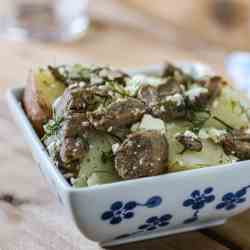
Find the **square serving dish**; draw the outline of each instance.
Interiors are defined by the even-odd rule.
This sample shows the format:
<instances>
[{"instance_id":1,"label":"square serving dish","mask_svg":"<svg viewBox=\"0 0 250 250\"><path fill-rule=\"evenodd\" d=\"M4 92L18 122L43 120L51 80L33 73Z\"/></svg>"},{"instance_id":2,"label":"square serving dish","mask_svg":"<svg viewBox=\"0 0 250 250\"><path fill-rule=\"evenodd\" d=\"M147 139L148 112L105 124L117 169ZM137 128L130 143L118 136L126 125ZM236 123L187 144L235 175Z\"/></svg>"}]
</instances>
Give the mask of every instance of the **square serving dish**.
<instances>
[{"instance_id":1,"label":"square serving dish","mask_svg":"<svg viewBox=\"0 0 250 250\"><path fill-rule=\"evenodd\" d=\"M11 112L16 122L21 129L24 136L31 148L35 161L57 195L59 199L65 206L78 228L86 237L103 245L108 246L146 239L223 224L228 218L245 210L250 207L250 161L243 161L230 164L185 171L138 179L84 188L74 188L69 185L50 159L48 153L33 129L20 104L24 89L19 87L8 90L7 99ZM182 66L199 74L207 74L211 71L205 65L185 63ZM130 71L132 73L158 73L162 66L152 66L143 69Z\"/></svg>"}]
</instances>

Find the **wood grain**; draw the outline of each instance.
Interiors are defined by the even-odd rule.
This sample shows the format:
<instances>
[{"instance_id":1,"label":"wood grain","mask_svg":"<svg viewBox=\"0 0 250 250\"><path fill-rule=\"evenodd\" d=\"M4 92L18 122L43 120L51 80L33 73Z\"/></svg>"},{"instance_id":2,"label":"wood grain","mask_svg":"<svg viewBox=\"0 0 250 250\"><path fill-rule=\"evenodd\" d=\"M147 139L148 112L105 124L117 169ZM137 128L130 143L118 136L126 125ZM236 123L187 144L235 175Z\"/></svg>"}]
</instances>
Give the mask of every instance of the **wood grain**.
<instances>
[{"instance_id":1,"label":"wood grain","mask_svg":"<svg viewBox=\"0 0 250 250\"><path fill-rule=\"evenodd\" d=\"M214 238L219 239L224 242L229 242L235 247L237 247L237 249L250 249L250 236L249 238L250 230L250 211L246 211L248 212L243 213L228 221L225 225L213 228L212 232L208 234Z\"/></svg>"},{"instance_id":2,"label":"wood grain","mask_svg":"<svg viewBox=\"0 0 250 250\"><path fill-rule=\"evenodd\" d=\"M82 249L93 250L101 249L98 245L85 239L77 230L54 195L48 187L35 164L21 134L13 123L3 98L6 89L11 86L24 85L29 70L40 65L47 64L73 63L78 62L82 63L86 62L90 63L109 64L119 67L135 67L162 62L166 60L198 60L212 65L219 73L223 71L223 61L229 46L222 47L218 42L213 43L196 30L185 30L185 21L179 16L174 19L165 20L162 16L162 2L158 0L149 8L150 1L137 1L99 0L98 4L91 0L90 12L92 19L91 29L83 39L69 44L46 44L35 42L27 42L19 43L0 40L1 59L0 66L0 164L0 250L54 250L59 249L84 250ZM141 249L198 250L250 249L249 231L250 211L231 220L227 225L203 232L193 232L137 243L114 247L110 249ZM167 0L169 7L173 1ZM177 9L175 13L180 13ZM187 6L187 2L183 6Z\"/></svg>"}]
</instances>

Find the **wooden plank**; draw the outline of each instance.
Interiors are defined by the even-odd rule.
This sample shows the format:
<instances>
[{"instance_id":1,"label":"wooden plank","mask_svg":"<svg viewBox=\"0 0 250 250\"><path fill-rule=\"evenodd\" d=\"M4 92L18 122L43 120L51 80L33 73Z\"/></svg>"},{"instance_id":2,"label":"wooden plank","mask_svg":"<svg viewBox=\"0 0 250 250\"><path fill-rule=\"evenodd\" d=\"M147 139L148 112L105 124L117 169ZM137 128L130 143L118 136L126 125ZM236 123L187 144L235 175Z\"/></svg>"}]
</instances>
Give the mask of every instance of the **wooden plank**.
<instances>
[{"instance_id":1,"label":"wooden plank","mask_svg":"<svg viewBox=\"0 0 250 250\"><path fill-rule=\"evenodd\" d=\"M240 249L250 249L250 239L249 234L250 236L250 210L247 211L237 216L236 216L228 221L225 225L220 226L207 231L207 235L216 239L223 242L227 241L228 242L235 246L235 248Z\"/></svg>"},{"instance_id":2,"label":"wooden plank","mask_svg":"<svg viewBox=\"0 0 250 250\"><path fill-rule=\"evenodd\" d=\"M202 250L223 250L230 249L209 238L197 232L189 232L191 233L187 233L175 235L158 239L151 240L128 244L111 248L109 249L116 250L134 250L132 249L141 250L149 250L154 249L165 250L179 250L183 249L187 250L190 249L195 250L193 249Z\"/></svg>"},{"instance_id":3,"label":"wooden plank","mask_svg":"<svg viewBox=\"0 0 250 250\"><path fill-rule=\"evenodd\" d=\"M82 236L77 230L53 194L48 188L47 184L39 172L19 132L9 116L1 100L0 105L0 129L1 133L0 144L0 181L1 185L0 194L0 249L9 250L38 250L42 249L51 250L63 249L67 250L82 250L84 249L91 250L101 249L96 243L91 242ZM224 250L228 249L216 241L212 240L198 232L193 232L182 234L144 242L114 247L114 249L149 249L153 248L169 250L189 250L193 249L193 243L197 246L199 250Z\"/></svg>"}]
</instances>

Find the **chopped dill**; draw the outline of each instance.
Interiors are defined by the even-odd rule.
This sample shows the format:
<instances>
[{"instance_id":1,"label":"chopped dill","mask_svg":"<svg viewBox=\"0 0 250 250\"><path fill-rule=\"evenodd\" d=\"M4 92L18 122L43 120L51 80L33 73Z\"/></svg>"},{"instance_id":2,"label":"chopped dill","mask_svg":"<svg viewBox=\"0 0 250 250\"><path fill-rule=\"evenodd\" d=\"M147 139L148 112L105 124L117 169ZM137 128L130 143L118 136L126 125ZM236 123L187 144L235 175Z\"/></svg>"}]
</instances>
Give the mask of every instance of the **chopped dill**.
<instances>
[{"instance_id":1,"label":"chopped dill","mask_svg":"<svg viewBox=\"0 0 250 250\"><path fill-rule=\"evenodd\" d=\"M117 83L113 81L107 81L107 85L110 87L113 92L115 92L124 97L130 97L130 93L123 87Z\"/></svg>"},{"instance_id":2,"label":"chopped dill","mask_svg":"<svg viewBox=\"0 0 250 250\"><path fill-rule=\"evenodd\" d=\"M43 126L45 134L44 135L41 140L43 141L47 139L49 137L56 134L57 131L60 127L63 120L62 116L61 118L57 117L54 119L49 121L48 123Z\"/></svg>"}]
</instances>

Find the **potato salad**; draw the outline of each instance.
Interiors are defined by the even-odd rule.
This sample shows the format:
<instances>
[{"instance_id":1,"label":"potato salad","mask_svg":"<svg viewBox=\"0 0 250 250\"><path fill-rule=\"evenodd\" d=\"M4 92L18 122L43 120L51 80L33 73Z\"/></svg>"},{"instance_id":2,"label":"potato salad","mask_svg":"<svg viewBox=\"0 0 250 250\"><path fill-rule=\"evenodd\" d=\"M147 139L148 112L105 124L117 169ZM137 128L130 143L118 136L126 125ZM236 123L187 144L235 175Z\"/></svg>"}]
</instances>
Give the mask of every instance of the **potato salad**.
<instances>
[{"instance_id":1,"label":"potato salad","mask_svg":"<svg viewBox=\"0 0 250 250\"><path fill-rule=\"evenodd\" d=\"M73 65L51 66L35 70L31 74L23 96L23 106L29 118L55 164L70 184L76 187L84 187L125 180L167 174L173 172L226 164L250 159L250 128L249 124L250 112L248 100L240 93L232 88L221 76L196 74L195 69L183 69L167 62L159 74L138 74L130 75L126 72L105 66Z\"/></svg>"}]
</instances>

